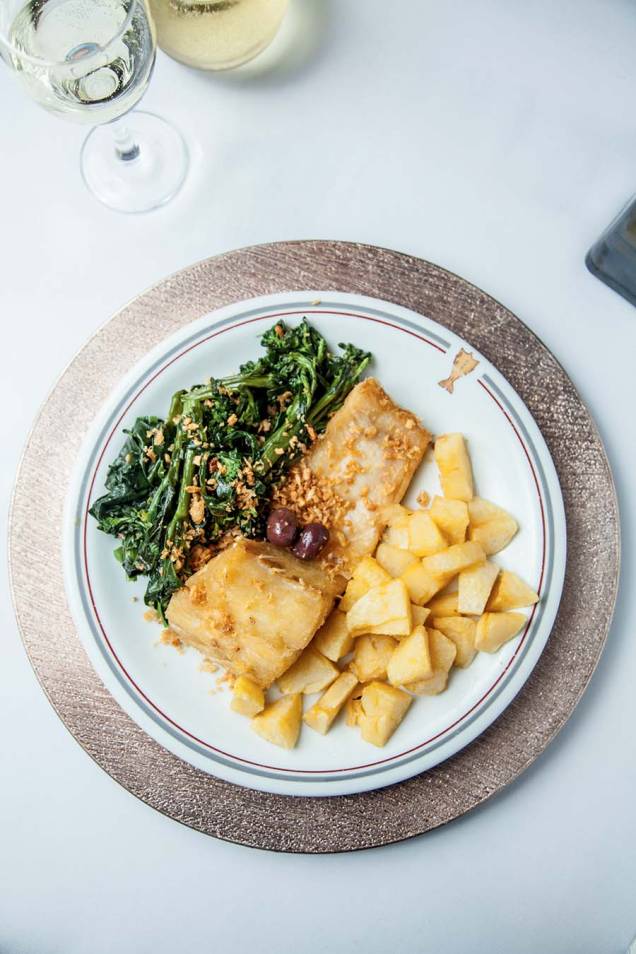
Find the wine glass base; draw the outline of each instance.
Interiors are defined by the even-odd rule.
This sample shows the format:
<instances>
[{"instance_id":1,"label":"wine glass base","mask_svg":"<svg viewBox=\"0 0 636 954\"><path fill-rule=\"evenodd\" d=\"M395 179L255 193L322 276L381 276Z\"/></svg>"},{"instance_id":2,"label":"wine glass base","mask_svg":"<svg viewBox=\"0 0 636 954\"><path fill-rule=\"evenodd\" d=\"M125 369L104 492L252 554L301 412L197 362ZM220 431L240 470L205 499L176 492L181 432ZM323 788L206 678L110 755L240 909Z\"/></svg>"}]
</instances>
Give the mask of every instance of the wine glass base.
<instances>
[{"instance_id":1,"label":"wine glass base","mask_svg":"<svg viewBox=\"0 0 636 954\"><path fill-rule=\"evenodd\" d=\"M109 124L97 127L90 132L83 145L80 160L82 176L89 191L103 204L119 212L130 213L146 212L166 204L180 189L185 179L189 164L189 156L185 142L178 130L162 118L144 111L135 111L128 114L123 121L130 139L135 148L123 153Z\"/></svg>"}]
</instances>

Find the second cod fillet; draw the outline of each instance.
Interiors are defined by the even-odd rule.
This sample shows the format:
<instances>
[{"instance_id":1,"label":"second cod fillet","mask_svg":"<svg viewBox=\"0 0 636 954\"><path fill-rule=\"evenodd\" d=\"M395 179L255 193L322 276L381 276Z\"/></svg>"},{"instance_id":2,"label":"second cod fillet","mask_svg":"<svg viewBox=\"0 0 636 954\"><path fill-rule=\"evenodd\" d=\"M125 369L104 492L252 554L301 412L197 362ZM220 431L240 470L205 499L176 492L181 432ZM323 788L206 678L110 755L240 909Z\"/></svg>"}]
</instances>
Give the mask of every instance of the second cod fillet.
<instances>
[{"instance_id":1,"label":"second cod fillet","mask_svg":"<svg viewBox=\"0 0 636 954\"><path fill-rule=\"evenodd\" d=\"M292 469L275 497L274 506L285 506L294 511L303 523L322 522L331 532L330 544L320 558L348 577L361 558L373 553L386 523L385 513L387 506L401 501L432 437L414 415L395 404L375 379L371 378L361 382L352 390L342 407L331 419L324 434Z\"/></svg>"}]
</instances>

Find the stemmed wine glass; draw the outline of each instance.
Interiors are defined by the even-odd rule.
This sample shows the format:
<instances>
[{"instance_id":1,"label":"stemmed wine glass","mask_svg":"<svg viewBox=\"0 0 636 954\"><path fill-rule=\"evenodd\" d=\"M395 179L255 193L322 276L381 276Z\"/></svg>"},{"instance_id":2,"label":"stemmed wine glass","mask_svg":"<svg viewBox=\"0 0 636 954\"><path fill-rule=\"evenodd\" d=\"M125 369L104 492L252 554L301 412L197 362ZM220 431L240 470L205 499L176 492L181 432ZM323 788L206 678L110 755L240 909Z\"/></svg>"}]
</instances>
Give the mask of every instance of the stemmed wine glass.
<instances>
[{"instance_id":1,"label":"stemmed wine glass","mask_svg":"<svg viewBox=\"0 0 636 954\"><path fill-rule=\"evenodd\" d=\"M105 205L122 212L143 212L164 204L180 189L188 170L188 152L180 133L164 119L147 112L136 111L121 119L135 106L147 88L155 63L156 47L155 29L143 0L0 0L0 55L36 101L51 112L69 120L94 125L81 150L81 171L88 189Z\"/></svg>"}]
</instances>

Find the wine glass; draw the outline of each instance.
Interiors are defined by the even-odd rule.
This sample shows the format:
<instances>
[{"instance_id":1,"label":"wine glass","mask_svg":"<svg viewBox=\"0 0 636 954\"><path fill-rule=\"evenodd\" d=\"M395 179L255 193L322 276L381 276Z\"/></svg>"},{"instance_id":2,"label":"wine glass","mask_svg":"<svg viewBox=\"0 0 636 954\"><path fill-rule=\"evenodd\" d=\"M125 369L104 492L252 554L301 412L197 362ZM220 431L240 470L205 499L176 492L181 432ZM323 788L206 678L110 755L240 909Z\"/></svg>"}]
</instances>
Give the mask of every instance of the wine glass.
<instances>
[{"instance_id":1,"label":"wine glass","mask_svg":"<svg viewBox=\"0 0 636 954\"><path fill-rule=\"evenodd\" d=\"M149 0L149 6L157 28L159 46L171 57L193 67L214 70L226 70L242 65L257 56L274 38L286 13L289 0L187 0Z\"/></svg>"},{"instance_id":2,"label":"wine glass","mask_svg":"<svg viewBox=\"0 0 636 954\"><path fill-rule=\"evenodd\" d=\"M66 119L95 126L86 139L81 150L81 171L87 187L103 204L122 212L144 212L166 203L181 187L188 168L188 152L181 135L172 125L152 113L137 111L122 119L145 93L152 73L156 54L155 28L143 0L0 0L0 54L32 97L46 109Z\"/></svg>"}]
</instances>

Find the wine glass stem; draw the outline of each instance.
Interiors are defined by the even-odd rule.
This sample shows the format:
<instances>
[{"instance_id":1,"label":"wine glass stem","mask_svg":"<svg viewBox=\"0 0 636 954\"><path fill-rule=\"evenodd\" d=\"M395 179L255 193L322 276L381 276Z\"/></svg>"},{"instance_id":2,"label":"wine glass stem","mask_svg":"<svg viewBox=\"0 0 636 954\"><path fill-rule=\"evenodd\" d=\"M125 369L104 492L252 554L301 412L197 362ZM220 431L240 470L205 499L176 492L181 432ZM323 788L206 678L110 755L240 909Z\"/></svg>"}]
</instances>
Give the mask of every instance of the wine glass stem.
<instances>
[{"instance_id":1,"label":"wine glass stem","mask_svg":"<svg viewBox=\"0 0 636 954\"><path fill-rule=\"evenodd\" d=\"M116 154L121 161L128 162L137 159L140 153L139 147L132 136L127 126L121 119L111 124Z\"/></svg>"}]
</instances>

